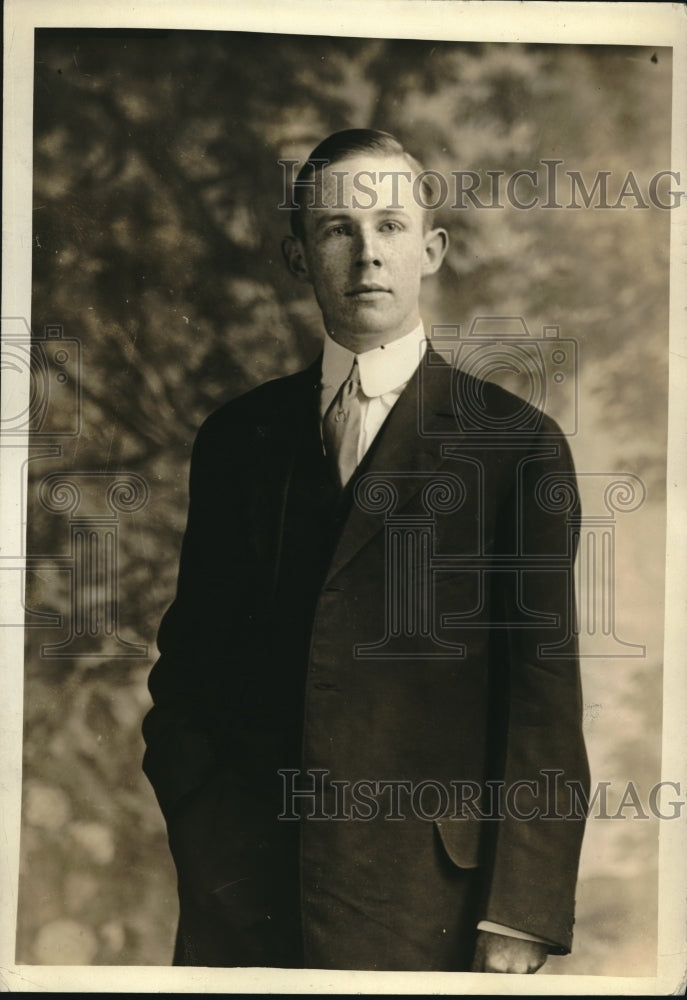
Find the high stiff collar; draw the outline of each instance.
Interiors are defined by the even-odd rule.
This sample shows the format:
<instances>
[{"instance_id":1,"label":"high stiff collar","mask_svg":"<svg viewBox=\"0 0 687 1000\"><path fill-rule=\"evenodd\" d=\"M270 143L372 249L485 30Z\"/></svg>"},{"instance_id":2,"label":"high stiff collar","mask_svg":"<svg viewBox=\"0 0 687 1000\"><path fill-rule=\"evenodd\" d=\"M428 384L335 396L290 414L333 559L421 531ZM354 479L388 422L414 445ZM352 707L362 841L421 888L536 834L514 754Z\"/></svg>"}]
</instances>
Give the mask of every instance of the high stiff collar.
<instances>
[{"instance_id":1,"label":"high stiff collar","mask_svg":"<svg viewBox=\"0 0 687 1000\"><path fill-rule=\"evenodd\" d=\"M417 368L427 349L427 342L422 320L412 331L400 338L357 355L334 340L328 333L325 337L322 364L321 391L334 394L349 375L353 362L357 357L362 391L367 397L376 397L397 389L407 383Z\"/></svg>"},{"instance_id":2,"label":"high stiff collar","mask_svg":"<svg viewBox=\"0 0 687 1000\"><path fill-rule=\"evenodd\" d=\"M371 459L357 477L353 487L363 478L368 485L376 477L392 484L395 512L401 510L415 494L432 481L432 474L444 463L443 446L447 443L456 444L460 439L452 403L454 398L454 369L429 346L422 361L415 369L379 434ZM264 387L258 429L261 442L270 442L269 459L263 465L264 475L253 499L255 517L260 524L282 523L272 509L275 503L285 503L296 448L304 433L312 432L314 424L312 419L317 406L323 359L321 353L308 368ZM384 511L375 514L356 500L351 504L327 574L328 580L338 573L373 536L384 528L386 521Z\"/></svg>"}]
</instances>

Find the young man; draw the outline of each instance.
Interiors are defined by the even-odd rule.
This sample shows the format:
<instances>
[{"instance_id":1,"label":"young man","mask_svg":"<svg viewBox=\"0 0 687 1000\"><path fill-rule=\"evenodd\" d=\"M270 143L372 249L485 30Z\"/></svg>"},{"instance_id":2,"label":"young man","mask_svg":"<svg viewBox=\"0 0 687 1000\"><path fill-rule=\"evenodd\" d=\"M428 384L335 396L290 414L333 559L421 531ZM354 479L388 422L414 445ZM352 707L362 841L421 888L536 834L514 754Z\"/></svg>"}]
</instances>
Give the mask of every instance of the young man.
<instances>
[{"instance_id":1,"label":"young man","mask_svg":"<svg viewBox=\"0 0 687 1000\"><path fill-rule=\"evenodd\" d=\"M583 799L588 782L573 620L572 568L579 511L569 450L555 423L511 394L451 368L428 345L419 312L420 282L440 268L449 241L426 208L421 166L387 133L348 129L318 145L299 176L285 258L295 277L312 285L325 322L324 352L305 372L261 386L210 416L198 435L192 460L189 511L176 599L163 620L150 686L154 705L143 726L147 749L144 765L165 815L179 879L180 922L175 961L180 964L407 970L537 971L549 951L568 952L583 818L565 793L570 782Z\"/></svg>"}]
</instances>

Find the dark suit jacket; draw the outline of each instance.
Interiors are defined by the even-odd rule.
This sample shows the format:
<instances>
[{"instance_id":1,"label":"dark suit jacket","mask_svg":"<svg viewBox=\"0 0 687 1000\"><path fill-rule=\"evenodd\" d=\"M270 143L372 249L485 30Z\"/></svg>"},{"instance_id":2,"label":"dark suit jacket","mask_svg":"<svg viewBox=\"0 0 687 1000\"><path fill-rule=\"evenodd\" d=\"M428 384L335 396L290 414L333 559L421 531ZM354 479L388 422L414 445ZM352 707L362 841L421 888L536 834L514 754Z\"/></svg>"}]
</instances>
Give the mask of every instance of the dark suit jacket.
<instances>
[{"instance_id":1,"label":"dark suit jacket","mask_svg":"<svg viewBox=\"0 0 687 1000\"><path fill-rule=\"evenodd\" d=\"M493 920L545 938L561 953L570 950L577 865L584 823L564 784L586 791L589 777L582 735L572 576L579 508L569 448L553 421L504 390L454 371L430 350L396 405L350 486L349 506L323 527L305 561L321 563L300 589L297 553L284 580L285 532L301 501L293 502L293 479L303 441L316 441L319 361L306 371L261 386L211 415L198 434L192 457L189 518L182 551L178 593L159 630L160 658L149 679L154 705L144 725L147 748L144 766L166 817L178 872L182 918L198 940L196 964L242 964L222 942L267 918L294 887L299 891L305 966L353 968L462 968L457 941L479 919ZM285 780L306 789L322 779L321 794L298 802L316 818L279 822ZM357 799L356 818L334 796L344 788ZM201 945L211 926L222 926L217 945ZM283 779L281 769L317 772Z\"/></svg>"}]
</instances>

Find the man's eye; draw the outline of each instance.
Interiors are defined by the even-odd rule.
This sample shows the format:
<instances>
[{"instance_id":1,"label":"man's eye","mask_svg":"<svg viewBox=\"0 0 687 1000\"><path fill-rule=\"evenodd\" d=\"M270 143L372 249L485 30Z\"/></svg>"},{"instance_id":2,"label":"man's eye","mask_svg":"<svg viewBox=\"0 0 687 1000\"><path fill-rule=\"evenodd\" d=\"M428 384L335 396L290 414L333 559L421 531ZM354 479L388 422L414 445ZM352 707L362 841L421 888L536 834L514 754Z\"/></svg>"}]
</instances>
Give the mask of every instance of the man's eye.
<instances>
[{"instance_id":1,"label":"man's eye","mask_svg":"<svg viewBox=\"0 0 687 1000\"><path fill-rule=\"evenodd\" d=\"M396 231L401 229L400 224L394 221L388 220L381 225L381 230L389 232L390 231Z\"/></svg>"},{"instance_id":2,"label":"man's eye","mask_svg":"<svg viewBox=\"0 0 687 1000\"><path fill-rule=\"evenodd\" d=\"M342 225L338 225L330 228L329 231L330 235L336 235L334 236L343 235L346 233L346 227Z\"/></svg>"}]
</instances>

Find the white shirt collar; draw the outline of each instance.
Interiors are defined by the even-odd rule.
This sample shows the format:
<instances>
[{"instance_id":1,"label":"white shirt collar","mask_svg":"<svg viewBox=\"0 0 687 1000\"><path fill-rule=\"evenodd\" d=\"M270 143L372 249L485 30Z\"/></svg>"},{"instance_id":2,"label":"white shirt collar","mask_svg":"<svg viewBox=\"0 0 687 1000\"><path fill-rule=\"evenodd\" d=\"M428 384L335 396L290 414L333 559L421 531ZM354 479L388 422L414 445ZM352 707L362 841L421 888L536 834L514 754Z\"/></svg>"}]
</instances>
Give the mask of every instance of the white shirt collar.
<instances>
[{"instance_id":1,"label":"white shirt collar","mask_svg":"<svg viewBox=\"0 0 687 1000\"><path fill-rule=\"evenodd\" d=\"M327 333L325 337L322 367L322 389L336 391L349 374L355 357L357 357L362 391L368 397L380 396L404 386L416 370L427 348L427 342L422 320L412 331L400 338L357 355L338 343Z\"/></svg>"}]
</instances>

